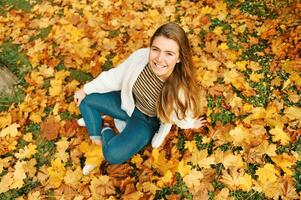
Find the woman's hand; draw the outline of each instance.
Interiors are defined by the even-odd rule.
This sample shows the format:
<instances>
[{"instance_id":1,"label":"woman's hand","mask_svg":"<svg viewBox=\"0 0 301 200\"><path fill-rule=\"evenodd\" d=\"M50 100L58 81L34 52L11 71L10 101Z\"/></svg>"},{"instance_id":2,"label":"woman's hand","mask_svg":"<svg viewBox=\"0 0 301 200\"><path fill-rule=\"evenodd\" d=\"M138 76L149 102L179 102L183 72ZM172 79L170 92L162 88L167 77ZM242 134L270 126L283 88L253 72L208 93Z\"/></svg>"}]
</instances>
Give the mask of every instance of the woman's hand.
<instances>
[{"instance_id":1,"label":"woman's hand","mask_svg":"<svg viewBox=\"0 0 301 200\"><path fill-rule=\"evenodd\" d=\"M82 88L78 90L77 90L74 95L74 100L78 107L80 105L81 101L85 98L86 94L87 93L85 93L83 88Z\"/></svg>"},{"instance_id":2,"label":"woman's hand","mask_svg":"<svg viewBox=\"0 0 301 200\"><path fill-rule=\"evenodd\" d=\"M198 129L204 126L208 123L206 119L204 118L206 117L200 117L199 119L195 120L193 127L193 129Z\"/></svg>"}]
</instances>

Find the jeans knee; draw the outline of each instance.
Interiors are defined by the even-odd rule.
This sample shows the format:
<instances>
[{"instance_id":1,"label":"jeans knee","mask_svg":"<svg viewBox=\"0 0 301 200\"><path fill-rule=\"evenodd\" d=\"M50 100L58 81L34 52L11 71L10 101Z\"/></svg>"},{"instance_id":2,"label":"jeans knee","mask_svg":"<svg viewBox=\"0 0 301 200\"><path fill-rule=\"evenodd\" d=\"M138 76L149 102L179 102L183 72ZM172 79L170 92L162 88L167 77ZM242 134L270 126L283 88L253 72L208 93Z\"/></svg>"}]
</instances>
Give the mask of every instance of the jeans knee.
<instances>
[{"instance_id":1,"label":"jeans knee","mask_svg":"<svg viewBox=\"0 0 301 200\"><path fill-rule=\"evenodd\" d=\"M85 99L83 99L80 104L79 107L80 111L82 112L87 106Z\"/></svg>"},{"instance_id":2,"label":"jeans knee","mask_svg":"<svg viewBox=\"0 0 301 200\"><path fill-rule=\"evenodd\" d=\"M110 164L121 164L127 160L127 158L123 157L122 154L115 151L106 151L108 152L104 152L104 156L106 161Z\"/></svg>"}]
</instances>

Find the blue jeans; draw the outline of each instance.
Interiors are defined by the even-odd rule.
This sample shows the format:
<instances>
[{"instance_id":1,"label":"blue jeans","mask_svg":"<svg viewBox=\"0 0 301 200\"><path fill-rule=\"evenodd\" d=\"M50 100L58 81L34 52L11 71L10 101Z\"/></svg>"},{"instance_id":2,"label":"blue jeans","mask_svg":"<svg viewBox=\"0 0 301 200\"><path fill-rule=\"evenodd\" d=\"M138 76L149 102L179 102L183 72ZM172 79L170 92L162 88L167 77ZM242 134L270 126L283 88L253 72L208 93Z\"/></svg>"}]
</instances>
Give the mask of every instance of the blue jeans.
<instances>
[{"instance_id":1,"label":"blue jeans","mask_svg":"<svg viewBox=\"0 0 301 200\"><path fill-rule=\"evenodd\" d=\"M121 102L120 91L113 91L115 92L101 93L93 93L85 97L80 104L80 110L83 117L90 136L100 136L102 141L102 148L105 159L111 164L120 164L126 161L148 144L156 131L158 130L160 122L157 117L150 117L144 114L136 108L131 116L128 116L126 112L121 109ZM126 121L126 126L122 132L117 135L110 129L104 130L101 134L102 122L101 114L105 114L121 120Z\"/></svg>"}]
</instances>

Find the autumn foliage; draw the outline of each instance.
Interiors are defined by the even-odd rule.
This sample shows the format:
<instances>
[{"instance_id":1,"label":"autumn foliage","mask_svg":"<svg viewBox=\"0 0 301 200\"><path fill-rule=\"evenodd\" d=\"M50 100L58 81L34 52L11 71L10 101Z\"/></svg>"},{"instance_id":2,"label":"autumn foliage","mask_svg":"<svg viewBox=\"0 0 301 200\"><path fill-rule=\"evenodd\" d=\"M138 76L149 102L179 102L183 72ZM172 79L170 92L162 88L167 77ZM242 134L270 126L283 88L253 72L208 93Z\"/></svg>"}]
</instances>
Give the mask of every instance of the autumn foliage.
<instances>
[{"instance_id":1,"label":"autumn foliage","mask_svg":"<svg viewBox=\"0 0 301 200\"><path fill-rule=\"evenodd\" d=\"M5 0L0 3L0 64L9 67L20 79L13 99L5 97L0 99L0 199L141 199L197 199L300 199L301 191L301 9L301 4L296 1L269 1L207 0L199 1L177 0L146 0L142 1L98 0L53 0L11 1ZM81 116L73 100L73 93L98 74L115 66L136 49L148 46L150 37L159 25L169 21L178 22L187 33L193 49L193 59L197 67L197 77L200 88L200 102L209 125L201 130L182 130L174 126L162 146L157 150L148 146L123 165L110 165L103 159L100 147L91 144L86 129L77 125L76 120ZM82 168L85 163L94 163L100 167L87 176L82 175ZM105 119L113 126L112 119Z\"/></svg>"}]
</instances>

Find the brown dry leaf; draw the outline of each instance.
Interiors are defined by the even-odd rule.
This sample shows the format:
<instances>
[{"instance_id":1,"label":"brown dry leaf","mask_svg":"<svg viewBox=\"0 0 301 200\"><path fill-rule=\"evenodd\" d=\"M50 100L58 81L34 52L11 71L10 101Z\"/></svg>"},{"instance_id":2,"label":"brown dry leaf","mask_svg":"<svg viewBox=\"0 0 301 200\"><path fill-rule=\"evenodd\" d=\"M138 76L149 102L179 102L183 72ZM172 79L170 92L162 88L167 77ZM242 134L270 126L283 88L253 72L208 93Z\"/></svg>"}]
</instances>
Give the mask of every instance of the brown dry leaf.
<instances>
[{"instance_id":1,"label":"brown dry leaf","mask_svg":"<svg viewBox=\"0 0 301 200\"><path fill-rule=\"evenodd\" d=\"M53 117L50 117L45 120L45 121L41 123L41 137L46 140L53 140L57 138L61 127L60 123Z\"/></svg>"},{"instance_id":2,"label":"brown dry leaf","mask_svg":"<svg viewBox=\"0 0 301 200\"><path fill-rule=\"evenodd\" d=\"M122 164L118 165L110 165L108 168L108 173L110 177L118 178L121 179L127 177L129 173L133 170L130 166L129 164Z\"/></svg>"},{"instance_id":3,"label":"brown dry leaf","mask_svg":"<svg viewBox=\"0 0 301 200\"><path fill-rule=\"evenodd\" d=\"M285 199L296 199L300 198L300 197L296 191L296 189L294 185L295 184L291 176L287 175L284 176L280 178L279 179L280 186L282 190L282 197Z\"/></svg>"},{"instance_id":4,"label":"brown dry leaf","mask_svg":"<svg viewBox=\"0 0 301 200\"><path fill-rule=\"evenodd\" d=\"M93 177L91 181L90 180L90 185L89 187L92 193L93 200L94 199L105 199L104 196L106 195L105 186L106 185L107 185L109 181L109 177L107 176L102 176L98 177Z\"/></svg>"},{"instance_id":5,"label":"brown dry leaf","mask_svg":"<svg viewBox=\"0 0 301 200\"><path fill-rule=\"evenodd\" d=\"M75 135L76 133L76 129L78 128L78 124L77 124L76 120L69 120L65 122L63 127L60 130L60 135L64 137L71 137Z\"/></svg>"},{"instance_id":6,"label":"brown dry leaf","mask_svg":"<svg viewBox=\"0 0 301 200\"><path fill-rule=\"evenodd\" d=\"M121 199L128 200L138 200L144 196L144 195L143 193L139 191L134 191L136 192L131 192L133 193L123 195L123 198Z\"/></svg>"}]
</instances>

